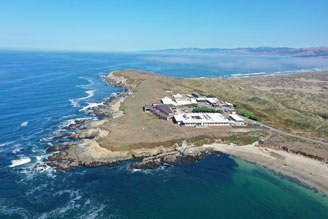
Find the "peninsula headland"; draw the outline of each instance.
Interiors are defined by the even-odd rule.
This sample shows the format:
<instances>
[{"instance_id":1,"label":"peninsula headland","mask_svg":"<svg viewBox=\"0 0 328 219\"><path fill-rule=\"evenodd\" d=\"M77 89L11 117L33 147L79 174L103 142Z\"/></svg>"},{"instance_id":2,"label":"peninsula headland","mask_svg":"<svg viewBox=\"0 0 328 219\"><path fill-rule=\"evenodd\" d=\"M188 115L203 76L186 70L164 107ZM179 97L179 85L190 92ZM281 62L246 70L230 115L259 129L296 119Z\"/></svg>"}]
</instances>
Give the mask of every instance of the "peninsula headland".
<instances>
[{"instance_id":1,"label":"peninsula headland","mask_svg":"<svg viewBox=\"0 0 328 219\"><path fill-rule=\"evenodd\" d=\"M47 149L47 153L52 153L45 162L59 171L73 170L80 165L92 167L110 165L127 160L136 159L136 163L132 165L131 169L155 168L162 165L168 165L180 162L193 162L203 158L210 153L227 153L258 164L285 175L293 177L308 186L328 194L328 134L328 114L326 106L328 105L328 72L318 72L243 78L210 78L180 79L158 74L134 70L119 70L111 73L101 79L112 85L121 87L122 91L118 97L109 99L103 106L94 108L93 113L98 115L100 119L96 121L77 121L65 129L73 131L73 134L60 136L60 143ZM242 125L232 125L184 126L177 123L172 117L167 120L160 119L155 114L144 112L144 107L150 104L157 104L164 97L180 94L191 94L194 93L201 94L206 97L216 98L228 103L233 103L235 113L244 119ZM223 108L216 106L225 117L230 114ZM191 107L181 109L186 113ZM198 108L202 107L196 104L191 106Z\"/></svg>"}]
</instances>

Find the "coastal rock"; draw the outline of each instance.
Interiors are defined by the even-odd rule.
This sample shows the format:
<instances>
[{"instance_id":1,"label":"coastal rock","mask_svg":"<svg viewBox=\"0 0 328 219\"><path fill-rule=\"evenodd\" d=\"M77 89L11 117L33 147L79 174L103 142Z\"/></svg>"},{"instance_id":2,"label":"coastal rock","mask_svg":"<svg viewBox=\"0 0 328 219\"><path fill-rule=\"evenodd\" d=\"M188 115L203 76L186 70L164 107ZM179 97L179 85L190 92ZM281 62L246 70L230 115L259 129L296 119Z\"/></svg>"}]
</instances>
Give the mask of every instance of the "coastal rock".
<instances>
[{"instance_id":1,"label":"coastal rock","mask_svg":"<svg viewBox=\"0 0 328 219\"><path fill-rule=\"evenodd\" d=\"M131 169L152 169L157 168L163 165L173 165L179 163L191 163L201 159L205 158L205 156L209 154L214 153L214 150L210 148L198 147L187 147L183 150L179 151L175 150L170 152L157 154L158 155L145 158L140 162L136 163L131 166Z\"/></svg>"},{"instance_id":2,"label":"coastal rock","mask_svg":"<svg viewBox=\"0 0 328 219\"><path fill-rule=\"evenodd\" d=\"M68 149L68 148L70 144L71 143L60 143L62 144L55 145L50 147L46 149L46 153L50 153L59 151L63 151L67 149Z\"/></svg>"},{"instance_id":3,"label":"coastal rock","mask_svg":"<svg viewBox=\"0 0 328 219\"><path fill-rule=\"evenodd\" d=\"M94 140L83 139L83 140L73 143L61 145L57 145L51 148L46 152L53 152L58 151L58 153L54 153L45 160L45 163L52 167L58 171L67 171L76 169L79 165L83 165L89 167L93 167L106 165L110 165L120 161L128 160L132 158L132 154L128 151L113 151L103 148Z\"/></svg>"},{"instance_id":4,"label":"coastal rock","mask_svg":"<svg viewBox=\"0 0 328 219\"><path fill-rule=\"evenodd\" d=\"M106 117L110 118L112 117L112 113L106 108L108 107L93 107L92 109L92 113L98 117Z\"/></svg>"},{"instance_id":5,"label":"coastal rock","mask_svg":"<svg viewBox=\"0 0 328 219\"><path fill-rule=\"evenodd\" d=\"M82 124L84 120L78 119L74 121L75 122L69 125L64 127L64 129L69 130L73 130L79 128Z\"/></svg>"},{"instance_id":6,"label":"coastal rock","mask_svg":"<svg viewBox=\"0 0 328 219\"><path fill-rule=\"evenodd\" d=\"M99 165L110 164L120 161L127 160L132 158L132 154L128 151L113 151L106 149L102 147L94 140L89 140L86 139L82 140L77 144L73 147L71 147L68 151L68 156L74 158L72 159L77 160L82 164L86 166L94 166L98 163Z\"/></svg>"},{"instance_id":7,"label":"coastal rock","mask_svg":"<svg viewBox=\"0 0 328 219\"><path fill-rule=\"evenodd\" d=\"M161 146L159 147L152 148L148 148L132 149L131 151L132 155L137 158L142 157L148 157L158 155L158 154L168 152L174 150L173 148L169 148Z\"/></svg>"}]
</instances>

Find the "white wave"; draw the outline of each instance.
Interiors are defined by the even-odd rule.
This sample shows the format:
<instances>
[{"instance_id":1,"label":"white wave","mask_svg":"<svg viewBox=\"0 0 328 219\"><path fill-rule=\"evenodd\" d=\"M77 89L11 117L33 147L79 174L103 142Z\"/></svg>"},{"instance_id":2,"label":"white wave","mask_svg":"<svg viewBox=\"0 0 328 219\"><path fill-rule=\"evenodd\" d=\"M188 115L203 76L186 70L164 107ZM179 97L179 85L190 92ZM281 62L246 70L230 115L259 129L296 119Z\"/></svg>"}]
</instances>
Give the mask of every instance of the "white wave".
<instances>
[{"instance_id":1,"label":"white wave","mask_svg":"<svg viewBox=\"0 0 328 219\"><path fill-rule=\"evenodd\" d=\"M84 92L88 95L87 96L79 98L73 99L69 99L69 102L70 100L72 106L75 107L79 107L79 103L80 101L88 99L94 96L95 90L88 90Z\"/></svg>"},{"instance_id":2,"label":"white wave","mask_svg":"<svg viewBox=\"0 0 328 219\"><path fill-rule=\"evenodd\" d=\"M91 118L81 118L83 117L79 118L70 119L63 121L58 125L60 129L65 128L63 127L67 127L71 125L76 123L76 121L80 120L82 121L90 119Z\"/></svg>"},{"instance_id":3,"label":"white wave","mask_svg":"<svg viewBox=\"0 0 328 219\"><path fill-rule=\"evenodd\" d=\"M117 98L120 94L116 92L113 92L110 96L110 97Z\"/></svg>"},{"instance_id":4,"label":"white wave","mask_svg":"<svg viewBox=\"0 0 328 219\"><path fill-rule=\"evenodd\" d=\"M94 81L91 79L90 78L81 76L81 77L78 78L81 79L88 81L90 83L83 85L78 85L76 86L84 89L87 89L91 87L93 84L94 86Z\"/></svg>"},{"instance_id":5,"label":"white wave","mask_svg":"<svg viewBox=\"0 0 328 219\"><path fill-rule=\"evenodd\" d=\"M11 161L13 163L8 167L14 167L26 164L31 162L31 159L28 157L21 157L20 159Z\"/></svg>"},{"instance_id":6,"label":"white wave","mask_svg":"<svg viewBox=\"0 0 328 219\"><path fill-rule=\"evenodd\" d=\"M252 73L249 73L249 75L263 75L268 73L265 72L256 72Z\"/></svg>"},{"instance_id":7,"label":"white wave","mask_svg":"<svg viewBox=\"0 0 328 219\"><path fill-rule=\"evenodd\" d=\"M65 120L59 123L58 127L59 129L52 132L52 136L51 136L48 138L44 138L44 140L51 140L55 137L59 135L62 135L62 132L66 132L67 130L65 128L71 125L76 123L76 121L80 121L93 120L97 120L97 118L93 116L88 116L86 117L80 117L72 119Z\"/></svg>"},{"instance_id":8,"label":"white wave","mask_svg":"<svg viewBox=\"0 0 328 219\"><path fill-rule=\"evenodd\" d=\"M23 127L27 126L28 125L28 121L23 121L25 122L22 122L20 126Z\"/></svg>"},{"instance_id":9,"label":"white wave","mask_svg":"<svg viewBox=\"0 0 328 219\"><path fill-rule=\"evenodd\" d=\"M142 169L132 168L131 171L131 173L140 172L142 171Z\"/></svg>"},{"instance_id":10,"label":"white wave","mask_svg":"<svg viewBox=\"0 0 328 219\"><path fill-rule=\"evenodd\" d=\"M45 171L50 169L51 167L46 164L42 162L40 162L41 158L42 159L41 157L38 163L35 164L33 168L34 170L35 171L40 173L45 172Z\"/></svg>"},{"instance_id":11,"label":"white wave","mask_svg":"<svg viewBox=\"0 0 328 219\"><path fill-rule=\"evenodd\" d=\"M239 73L231 74L231 77L246 77L253 76L262 75L266 75L269 73L265 72L254 72L250 73Z\"/></svg>"},{"instance_id":12,"label":"white wave","mask_svg":"<svg viewBox=\"0 0 328 219\"><path fill-rule=\"evenodd\" d=\"M44 213L38 218L58 218L59 216L62 217L70 211L76 209L80 209L81 207L82 206L78 203L79 201L82 197L79 190L75 190L77 191L66 189L68 190L62 190L57 192L52 195L55 196L61 196L65 194L68 194L70 198L70 200L66 203L62 203L65 205L61 205L61 207L55 209L49 212Z\"/></svg>"},{"instance_id":13,"label":"white wave","mask_svg":"<svg viewBox=\"0 0 328 219\"><path fill-rule=\"evenodd\" d=\"M60 118L60 120L63 120L72 119L76 117L76 114L72 114L68 115L65 115Z\"/></svg>"},{"instance_id":14,"label":"white wave","mask_svg":"<svg viewBox=\"0 0 328 219\"><path fill-rule=\"evenodd\" d=\"M75 99L69 99L70 102L73 107L79 107L78 101Z\"/></svg>"},{"instance_id":15,"label":"white wave","mask_svg":"<svg viewBox=\"0 0 328 219\"><path fill-rule=\"evenodd\" d=\"M98 206L90 210L85 214L80 216L79 218L83 218L94 219L99 217L100 216L99 213L105 209L103 208L107 207L103 204L101 204L98 208ZM108 218L114 217L114 215L106 215L107 219Z\"/></svg>"},{"instance_id":16,"label":"white wave","mask_svg":"<svg viewBox=\"0 0 328 219\"><path fill-rule=\"evenodd\" d=\"M238 77L243 76L243 74L231 74L231 77Z\"/></svg>"},{"instance_id":17,"label":"white wave","mask_svg":"<svg viewBox=\"0 0 328 219\"><path fill-rule=\"evenodd\" d=\"M19 215L21 219L22 218L26 219L31 218L31 215L28 210L21 207L16 207L11 205L9 206L4 203L1 203L0 210L0 214L3 215L10 216L14 216L11 218L15 218Z\"/></svg>"},{"instance_id":18,"label":"white wave","mask_svg":"<svg viewBox=\"0 0 328 219\"><path fill-rule=\"evenodd\" d=\"M1 147L3 147L14 143L16 141L8 141L10 142L1 143L0 146Z\"/></svg>"},{"instance_id":19,"label":"white wave","mask_svg":"<svg viewBox=\"0 0 328 219\"><path fill-rule=\"evenodd\" d=\"M87 90L89 91L84 92L88 94L88 96L81 98L79 99L86 99L90 98L94 96L95 90Z\"/></svg>"},{"instance_id":20,"label":"white wave","mask_svg":"<svg viewBox=\"0 0 328 219\"><path fill-rule=\"evenodd\" d=\"M12 153L15 154L19 153L22 149L23 148L16 148L14 149L13 149Z\"/></svg>"},{"instance_id":21,"label":"white wave","mask_svg":"<svg viewBox=\"0 0 328 219\"><path fill-rule=\"evenodd\" d=\"M100 102L102 103L87 103L89 104L78 111L82 112L80 111L84 112L87 112L94 107L97 107L105 105L104 104L104 102Z\"/></svg>"}]
</instances>

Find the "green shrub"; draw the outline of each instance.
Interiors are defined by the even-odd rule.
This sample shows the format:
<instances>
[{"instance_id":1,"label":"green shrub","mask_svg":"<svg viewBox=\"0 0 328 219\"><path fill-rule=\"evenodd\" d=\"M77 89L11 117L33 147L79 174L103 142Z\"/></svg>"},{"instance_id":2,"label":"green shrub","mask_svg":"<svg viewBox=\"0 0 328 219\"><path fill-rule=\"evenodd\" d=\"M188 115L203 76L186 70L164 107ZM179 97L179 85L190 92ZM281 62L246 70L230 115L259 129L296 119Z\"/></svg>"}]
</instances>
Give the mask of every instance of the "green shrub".
<instances>
[{"instance_id":1,"label":"green shrub","mask_svg":"<svg viewBox=\"0 0 328 219\"><path fill-rule=\"evenodd\" d=\"M188 104L187 107L191 107L196 108L198 107L198 104L196 103L191 103L193 104Z\"/></svg>"},{"instance_id":2,"label":"green shrub","mask_svg":"<svg viewBox=\"0 0 328 219\"><path fill-rule=\"evenodd\" d=\"M207 95L208 98L216 98L216 96L212 94Z\"/></svg>"},{"instance_id":3,"label":"green shrub","mask_svg":"<svg viewBox=\"0 0 328 219\"><path fill-rule=\"evenodd\" d=\"M247 111L243 111L243 112L238 113L242 116L246 117L255 121L260 121L258 122L262 121L262 118L251 113L252 112Z\"/></svg>"},{"instance_id":4,"label":"green shrub","mask_svg":"<svg viewBox=\"0 0 328 219\"><path fill-rule=\"evenodd\" d=\"M211 108L207 107L203 106L205 107L196 108L191 111L194 113L221 113L224 112L220 109L218 110Z\"/></svg>"}]
</instances>

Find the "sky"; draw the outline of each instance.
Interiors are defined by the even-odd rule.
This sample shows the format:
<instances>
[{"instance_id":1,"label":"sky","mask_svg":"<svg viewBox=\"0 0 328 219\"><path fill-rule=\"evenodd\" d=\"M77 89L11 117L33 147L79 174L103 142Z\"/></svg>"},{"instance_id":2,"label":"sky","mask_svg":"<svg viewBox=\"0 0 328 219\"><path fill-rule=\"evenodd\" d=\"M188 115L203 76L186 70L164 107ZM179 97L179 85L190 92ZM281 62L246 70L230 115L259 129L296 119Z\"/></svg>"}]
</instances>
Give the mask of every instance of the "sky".
<instances>
[{"instance_id":1,"label":"sky","mask_svg":"<svg viewBox=\"0 0 328 219\"><path fill-rule=\"evenodd\" d=\"M184 0L45 0L0 0L0 49L56 50L83 51L133 51L154 50L174 48L232 48L270 46L275 47L291 47L295 48L308 47L328 46L328 0L322 0Z\"/></svg>"}]
</instances>

